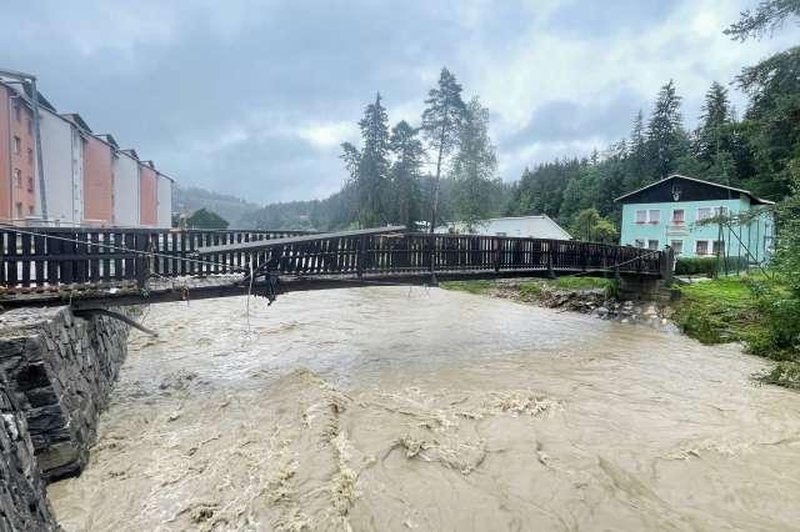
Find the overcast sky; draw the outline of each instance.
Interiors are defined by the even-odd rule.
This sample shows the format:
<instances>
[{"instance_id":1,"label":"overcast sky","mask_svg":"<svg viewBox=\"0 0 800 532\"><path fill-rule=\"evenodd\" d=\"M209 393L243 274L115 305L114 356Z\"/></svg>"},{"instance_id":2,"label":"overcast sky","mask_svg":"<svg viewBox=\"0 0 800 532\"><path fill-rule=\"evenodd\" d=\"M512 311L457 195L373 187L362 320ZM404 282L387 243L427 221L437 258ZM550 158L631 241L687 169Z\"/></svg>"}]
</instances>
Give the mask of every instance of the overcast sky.
<instances>
[{"instance_id":1,"label":"overcast sky","mask_svg":"<svg viewBox=\"0 0 800 532\"><path fill-rule=\"evenodd\" d=\"M258 202L319 198L338 190L345 176L338 145L345 140L357 140L356 120L376 91L382 92L392 123L403 118L417 125L426 93L446 64L462 83L467 97L477 93L491 110L493 139L498 148L500 177L515 181L524 167L565 155L584 155L626 135L636 110L649 108L660 85L673 77L684 100L687 125L695 124L702 95L713 80L729 83L742 67L798 42L800 34L795 25L762 42L735 43L721 33L753 0L524 0L284 1L44 0L4 4L0 37L0 67L37 73L41 89L61 112L80 112L96 133L112 132L123 147L132 147L183 184L193 184ZM740 109L744 100L734 95Z\"/></svg>"}]
</instances>

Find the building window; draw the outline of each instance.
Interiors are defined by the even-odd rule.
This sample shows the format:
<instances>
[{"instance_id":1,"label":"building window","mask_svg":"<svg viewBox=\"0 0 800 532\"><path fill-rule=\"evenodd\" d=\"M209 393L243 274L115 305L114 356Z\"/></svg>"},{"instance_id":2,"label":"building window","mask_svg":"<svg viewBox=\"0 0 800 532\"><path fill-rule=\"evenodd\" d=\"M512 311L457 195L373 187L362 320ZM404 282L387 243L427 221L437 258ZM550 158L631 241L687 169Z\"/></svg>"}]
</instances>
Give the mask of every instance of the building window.
<instances>
[{"instance_id":1,"label":"building window","mask_svg":"<svg viewBox=\"0 0 800 532\"><path fill-rule=\"evenodd\" d=\"M648 211L648 222L655 225L660 223L660 215L661 211L657 209L652 209Z\"/></svg>"},{"instance_id":2,"label":"building window","mask_svg":"<svg viewBox=\"0 0 800 532\"><path fill-rule=\"evenodd\" d=\"M31 204L28 208L28 212L29 216L33 216L34 214L34 208Z\"/></svg>"},{"instance_id":3,"label":"building window","mask_svg":"<svg viewBox=\"0 0 800 532\"><path fill-rule=\"evenodd\" d=\"M637 210L636 213L636 223L639 224L643 224L647 222L647 211L645 210Z\"/></svg>"},{"instance_id":4,"label":"building window","mask_svg":"<svg viewBox=\"0 0 800 532\"><path fill-rule=\"evenodd\" d=\"M670 246L673 250L675 255L678 256L678 255L682 255L683 245L683 240L671 240L670 245Z\"/></svg>"},{"instance_id":5,"label":"building window","mask_svg":"<svg viewBox=\"0 0 800 532\"><path fill-rule=\"evenodd\" d=\"M640 248L644 248L645 246L645 241L642 239L636 239L634 242L635 247Z\"/></svg>"},{"instance_id":6,"label":"building window","mask_svg":"<svg viewBox=\"0 0 800 532\"><path fill-rule=\"evenodd\" d=\"M653 250L658 250L659 248L659 240L655 239L656 240L651 239L649 240L648 241L648 249Z\"/></svg>"},{"instance_id":7,"label":"building window","mask_svg":"<svg viewBox=\"0 0 800 532\"><path fill-rule=\"evenodd\" d=\"M20 169L14 169L13 173L14 175L14 182L15 186L21 188L22 186L22 173Z\"/></svg>"},{"instance_id":8,"label":"building window","mask_svg":"<svg viewBox=\"0 0 800 532\"><path fill-rule=\"evenodd\" d=\"M673 209L672 224L676 225L680 225L684 224L685 220L685 209Z\"/></svg>"},{"instance_id":9,"label":"building window","mask_svg":"<svg viewBox=\"0 0 800 532\"><path fill-rule=\"evenodd\" d=\"M31 119L27 119L27 130L28 134L32 136L33 134L33 124Z\"/></svg>"},{"instance_id":10,"label":"building window","mask_svg":"<svg viewBox=\"0 0 800 532\"><path fill-rule=\"evenodd\" d=\"M34 190L34 181L33 177L29 176L27 179L27 191L29 192L33 192Z\"/></svg>"},{"instance_id":11,"label":"building window","mask_svg":"<svg viewBox=\"0 0 800 532\"><path fill-rule=\"evenodd\" d=\"M14 105L14 110L15 118L17 122L21 122L22 118L21 110L21 106L19 102L19 100L15 100Z\"/></svg>"},{"instance_id":12,"label":"building window","mask_svg":"<svg viewBox=\"0 0 800 532\"><path fill-rule=\"evenodd\" d=\"M709 240L697 240L696 243L695 253L699 256L703 256L708 255L709 249Z\"/></svg>"},{"instance_id":13,"label":"building window","mask_svg":"<svg viewBox=\"0 0 800 532\"><path fill-rule=\"evenodd\" d=\"M23 217L23 206L21 202L17 202L15 206L16 208L16 218L20 221Z\"/></svg>"},{"instance_id":14,"label":"building window","mask_svg":"<svg viewBox=\"0 0 800 532\"><path fill-rule=\"evenodd\" d=\"M719 206L721 207L714 207L713 212L715 217L720 216L727 216L728 212L728 211L727 207L723 206Z\"/></svg>"},{"instance_id":15,"label":"building window","mask_svg":"<svg viewBox=\"0 0 800 532\"><path fill-rule=\"evenodd\" d=\"M717 255L723 254L722 253L724 249L724 241L716 240L717 241L713 241L712 252L712 254Z\"/></svg>"},{"instance_id":16,"label":"building window","mask_svg":"<svg viewBox=\"0 0 800 532\"><path fill-rule=\"evenodd\" d=\"M21 153L21 141L20 137L14 135L13 140L13 153L17 155Z\"/></svg>"},{"instance_id":17,"label":"building window","mask_svg":"<svg viewBox=\"0 0 800 532\"><path fill-rule=\"evenodd\" d=\"M697 218L696 216L697 221L702 221L711 217L712 215L712 209L709 207L702 207L697 209Z\"/></svg>"},{"instance_id":18,"label":"building window","mask_svg":"<svg viewBox=\"0 0 800 532\"><path fill-rule=\"evenodd\" d=\"M27 151L27 156L28 162L29 164L33 164L33 150L29 148Z\"/></svg>"}]
</instances>

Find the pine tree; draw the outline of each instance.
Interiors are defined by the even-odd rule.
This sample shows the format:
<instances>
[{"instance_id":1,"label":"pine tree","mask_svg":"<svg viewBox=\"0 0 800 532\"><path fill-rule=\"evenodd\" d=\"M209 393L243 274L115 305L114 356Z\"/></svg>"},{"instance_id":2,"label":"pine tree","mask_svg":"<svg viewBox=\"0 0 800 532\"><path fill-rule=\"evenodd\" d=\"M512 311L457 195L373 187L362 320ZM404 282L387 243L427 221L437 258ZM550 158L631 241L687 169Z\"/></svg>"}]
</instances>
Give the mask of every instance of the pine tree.
<instances>
[{"instance_id":1,"label":"pine tree","mask_svg":"<svg viewBox=\"0 0 800 532\"><path fill-rule=\"evenodd\" d=\"M719 82L714 82L706 94L699 125L693 140L693 154L705 167L702 177L729 185L736 179L735 161L733 152L736 143L733 116L727 91Z\"/></svg>"},{"instance_id":2,"label":"pine tree","mask_svg":"<svg viewBox=\"0 0 800 532\"><path fill-rule=\"evenodd\" d=\"M649 158L653 168L653 174L656 179L661 179L668 176L675 170L678 160L688 153L688 140L682 124L681 105L681 97L677 95L674 81L670 80L659 92L647 129L647 142Z\"/></svg>"},{"instance_id":3,"label":"pine tree","mask_svg":"<svg viewBox=\"0 0 800 532\"><path fill-rule=\"evenodd\" d=\"M389 143L394 159L391 172L393 189L395 196L395 220L413 230L419 215L419 182L424 153L422 144L418 137L418 129L413 128L406 121L401 121L393 128Z\"/></svg>"},{"instance_id":4,"label":"pine tree","mask_svg":"<svg viewBox=\"0 0 800 532\"><path fill-rule=\"evenodd\" d=\"M459 150L453 160L451 175L455 182L455 204L458 218L472 228L479 220L487 218L493 206L489 198L493 187L492 181L497 164L495 149L491 142L488 132L489 112L487 108L483 107L478 98L474 97L467 106L459 137Z\"/></svg>"},{"instance_id":5,"label":"pine tree","mask_svg":"<svg viewBox=\"0 0 800 532\"><path fill-rule=\"evenodd\" d=\"M359 122L363 145L360 150L348 142L342 144L343 153L341 158L344 160L357 194L357 218L362 227L373 227L386 222L387 218L385 209L389 167L388 155L389 147L388 116L381 102L381 97L378 92L375 102L366 106L363 118Z\"/></svg>"},{"instance_id":6,"label":"pine tree","mask_svg":"<svg viewBox=\"0 0 800 532\"><path fill-rule=\"evenodd\" d=\"M443 68L437 86L429 91L428 97L425 101L426 107L422 116L422 130L431 147L436 154L436 173L432 184L430 232L434 231L438 217L440 180L445 158L458 143L459 133L463 120L466 108L461 96L462 88L447 68Z\"/></svg>"},{"instance_id":7,"label":"pine tree","mask_svg":"<svg viewBox=\"0 0 800 532\"><path fill-rule=\"evenodd\" d=\"M631 133L628 163L629 168L626 174L625 183L625 187L629 190L634 190L639 188L644 184L649 181L647 159L648 156L643 113L641 108L635 116Z\"/></svg>"}]
</instances>

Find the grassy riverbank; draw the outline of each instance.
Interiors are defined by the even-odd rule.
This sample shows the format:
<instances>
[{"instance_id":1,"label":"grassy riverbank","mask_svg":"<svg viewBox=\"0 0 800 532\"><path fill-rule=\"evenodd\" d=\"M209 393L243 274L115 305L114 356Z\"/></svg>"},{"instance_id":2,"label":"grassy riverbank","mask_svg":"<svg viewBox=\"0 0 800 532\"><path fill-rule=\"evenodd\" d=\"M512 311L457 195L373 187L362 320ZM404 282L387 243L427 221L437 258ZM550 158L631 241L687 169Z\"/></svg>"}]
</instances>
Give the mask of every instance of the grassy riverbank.
<instances>
[{"instance_id":1,"label":"grassy riverbank","mask_svg":"<svg viewBox=\"0 0 800 532\"><path fill-rule=\"evenodd\" d=\"M791 293L778 283L761 275L716 279L680 287L681 297L675 306L674 321L687 335L707 344L715 344L729 342L742 342L748 352L776 361L774 368L761 378L766 382L800 390L800 363L796 350L785 346L786 342L779 337L792 328L781 325L782 308L792 305Z\"/></svg>"}]
</instances>

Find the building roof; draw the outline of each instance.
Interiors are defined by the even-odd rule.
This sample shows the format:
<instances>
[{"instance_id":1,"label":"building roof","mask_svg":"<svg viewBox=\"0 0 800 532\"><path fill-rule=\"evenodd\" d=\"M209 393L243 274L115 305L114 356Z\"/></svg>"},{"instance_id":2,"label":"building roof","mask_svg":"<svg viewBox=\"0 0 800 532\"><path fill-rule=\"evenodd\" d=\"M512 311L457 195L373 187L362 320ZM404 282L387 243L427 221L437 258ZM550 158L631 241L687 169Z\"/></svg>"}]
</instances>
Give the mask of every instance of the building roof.
<instances>
[{"instance_id":1,"label":"building roof","mask_svg":"<svg viewBox=\"0 0 800 532\"><path fill-rule=\"evenodd\" d=\"M485 230L490 230L491 226L495 226L506 223L512 223L527 224L529 230L534 233L541 235L542 238L552 238L558 236L564 239L572 239L571 235L547 215L532 215L490 218L480 221L475 225ZM460 222L446 224L437 230L446 229L450 227L457 227L464 224Z\"/></svg>"},{"instance_id":2,"label":"building roof","mask_svg":"<svg viewBox=\"0 0 800 532\"><path fill-rule=\"evenodd\" d=\"M106 134L99 134L95 135L95 136L105 140L106 142L112 146L117 150L119 149L119 145L115 138L110 134L104 133Z\"/></svg>"},{"instance_id":3,"label":"building roof","mask_svg":"<svg viewBox=\"0 0 800 532\"><path fill-rule=\"evenodd\" d=\"M699 179L678 174L674 174L665 178L625 194L613 200L616 202L624 200L670 181L678 179L716 188L728 192L734 192L738 194L743 194L748 196L753 204L763 204L772 205L774 202L757 197L749 191L744 189L729 186L709 181Z\"/></svg>"},{"instance_id":4,"label":"building roof","mask_svg":"<svg viewBox=\"0 0 800 532\"><path fill-rule=\"evenodd\" d=\"M61 115L61 116L76 125L85 132L92 133L91 129L83 118L77 113L65 113Z\"/></svg>"},{"instance_id":5,"label":"building roof","mask_svg":"<svg viewBox=\"0 0 800 532\"><path fill-rule=\"evenodd\" d=\"M133 149L123 149L118 151L133 158L137 160L138 162L139 158L137 152Z\"/></svg>"}]
</instances>

